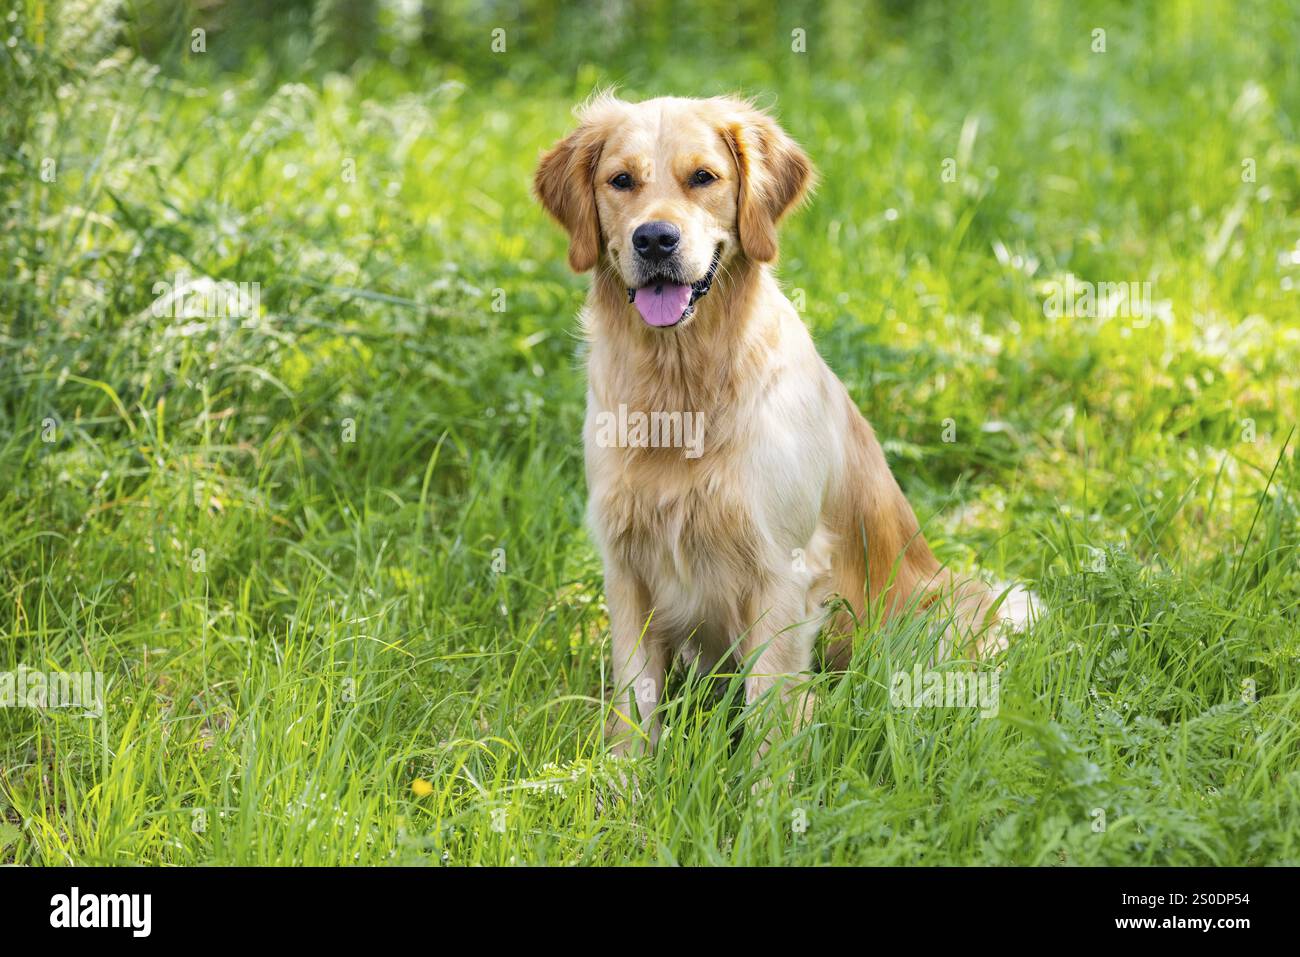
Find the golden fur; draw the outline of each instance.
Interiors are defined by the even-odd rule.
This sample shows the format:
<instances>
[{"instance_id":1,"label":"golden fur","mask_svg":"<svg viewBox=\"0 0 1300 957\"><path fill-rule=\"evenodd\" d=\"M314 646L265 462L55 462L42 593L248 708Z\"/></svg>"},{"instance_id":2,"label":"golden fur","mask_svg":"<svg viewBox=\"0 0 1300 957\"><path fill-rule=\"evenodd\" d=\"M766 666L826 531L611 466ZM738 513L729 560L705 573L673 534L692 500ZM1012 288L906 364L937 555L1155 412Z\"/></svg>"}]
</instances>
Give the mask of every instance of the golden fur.
<instances>
[{"instance_id":1,"label":"golden fur","mask_svg":"<svg viewBox=\"0 0 1300 957\"><path fill-rule=\"evenodd\" d=\"M810 664L814 639L821 630L840 635L831 656L840 666L848 662L850 620L828 620L827 602L840 595L860 617L870 601L885 617L940 600L952 620L946 645L987 652L1001 641L994 594L979 581L957 579L936 561L867 421L818 354L806 328L769 270L777 254L777 224L807 196L815 175L807 156L769 116L737 98L660 99L634 104L603 95L581 110L579 128L543 156L534 181L537 197L570 234L569 262L576 271L597 268L582 320L588 343L588 415L584 433L590 524L605 564L618 717L639 718L642 734L620 735L620 752L658 739L655 711L673 653L699 658L706 669L727 656L753 664L745 686L749 701L776 685L787 697ZM627 299L640 267L631 246L631 232L648 220L670 221L681 229L680 260L693 281L706 273L715 248L722 260L712 289L676 327L658 329L643 322ZM620 408L691 412L705 425L702 455L688 458L680 449L597 442L599 420ZM717 178L705 187L691 186L690 177L701 168ZM637 185L616 190L610 179L625 171Z\"/></svg>"}]
</instances>

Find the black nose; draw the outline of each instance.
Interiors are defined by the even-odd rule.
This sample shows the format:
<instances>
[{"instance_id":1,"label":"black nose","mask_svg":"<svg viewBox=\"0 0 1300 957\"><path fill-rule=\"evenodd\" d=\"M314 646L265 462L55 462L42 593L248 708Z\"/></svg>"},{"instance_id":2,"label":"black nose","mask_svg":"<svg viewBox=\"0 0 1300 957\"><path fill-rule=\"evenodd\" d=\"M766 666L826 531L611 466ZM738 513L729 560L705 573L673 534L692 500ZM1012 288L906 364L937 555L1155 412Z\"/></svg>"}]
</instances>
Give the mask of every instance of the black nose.
<instances>
[{"instance_id":1,"label":"black nose","mask_svg":"<svg viewBox=\"0 0 1300 957\"><path fill-rule=\"evenodd\" d=\"M681 233L677 226L665 221L651 221L638 226L633 234L632 240L634 248L641 257L652 262L660 262L673 254L679 242Z\"/></svg>"}]
</instances>

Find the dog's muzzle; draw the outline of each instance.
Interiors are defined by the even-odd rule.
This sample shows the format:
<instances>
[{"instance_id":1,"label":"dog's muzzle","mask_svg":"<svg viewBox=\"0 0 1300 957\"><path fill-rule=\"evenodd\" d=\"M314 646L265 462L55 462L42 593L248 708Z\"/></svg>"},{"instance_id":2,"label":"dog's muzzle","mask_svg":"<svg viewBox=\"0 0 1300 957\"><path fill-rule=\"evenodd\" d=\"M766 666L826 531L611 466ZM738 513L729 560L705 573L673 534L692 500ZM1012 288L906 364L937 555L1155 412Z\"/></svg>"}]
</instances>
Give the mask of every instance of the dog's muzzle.
<instances>
[{"instance_id":1,"label":"dog's muzzle","mask_svg":"<svg viewBox=\"0 0 1300 957\"><path fill-rule=\"evenodd\" d=\"M691 315L697 302L709 292L719 267L723 246L717 245L708 270L702 278L688 285L660 281L637 288L628 287L629 303L634 304L646 323L656 328L666 328L678 325Z\"/></svg>"}]
</instances>

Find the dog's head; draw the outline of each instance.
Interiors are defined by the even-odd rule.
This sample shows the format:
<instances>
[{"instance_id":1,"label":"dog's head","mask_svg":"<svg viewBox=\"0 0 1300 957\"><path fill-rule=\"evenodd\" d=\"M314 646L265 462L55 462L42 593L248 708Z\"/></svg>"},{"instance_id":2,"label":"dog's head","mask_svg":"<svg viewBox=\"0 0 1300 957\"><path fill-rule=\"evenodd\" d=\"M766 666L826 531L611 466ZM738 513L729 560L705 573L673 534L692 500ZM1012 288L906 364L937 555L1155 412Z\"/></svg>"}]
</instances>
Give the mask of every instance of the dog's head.
<instances>
[{"instance_id":1,"label":"dog's head","mask_svg":"<svg viewBox=\"0 0 1300 957\"><path fill-rule=\"evenodd\" d=\"M625 286L643 321L655 327L683 326L693 316L695 302L708 291L721 265L737 255L758 262L771 262L777 255L776 224L808 191L814 171L806 155L771 117L744 101L728 97L705 99L661 98L633 104L605 94L579 110L580 127L543 156L533 183L542 205L570 232L569 263L576 272L586 271L604 256Z\"/></svg>"}]
</instances>

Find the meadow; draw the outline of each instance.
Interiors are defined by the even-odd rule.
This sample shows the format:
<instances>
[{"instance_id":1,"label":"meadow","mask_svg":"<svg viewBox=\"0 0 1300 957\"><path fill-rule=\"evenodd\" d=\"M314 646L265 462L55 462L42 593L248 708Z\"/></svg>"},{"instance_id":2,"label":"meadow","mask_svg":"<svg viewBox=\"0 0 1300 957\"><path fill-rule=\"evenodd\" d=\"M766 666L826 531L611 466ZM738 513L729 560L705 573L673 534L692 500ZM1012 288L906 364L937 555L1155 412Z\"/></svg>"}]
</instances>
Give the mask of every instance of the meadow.
<instances>
[{"instance_id":1,"label":"meadow","mask_svg":"<svg viewBox=\"0 0 1300 957\"><path fill-rule=\"evenodd\" d=\"M0 707L0 864L805 864L1300 865L1300 435L1300 6L1293 2L792 3L440 4L413 20L404 4L15 2L0 29L0 672L101 672L101 709ZM581 307L587 279L567 271L564 237L528 193L538 154L572 127L572 106L608 85L629 98L742 91L770 107L817 163L822 182L810 205L784 224L779 274L828 361L874 426L936 552L951 564L1029 583L1045 602L1042 618L986 669L998 675L998 709L897 708L890 682L934 651L927 622L862 623L851 670L815 674L815 723L753 761L763 722L736 699L737 675L678 675L655 753L618 761L604 750L609 638L599 559L583 526ZM159 308L159 290L205 291L218 281L258 284L255 316ZM1136 282L1138 308L1052 308L1059 290Z\"/></svg>"}]
</instances>

